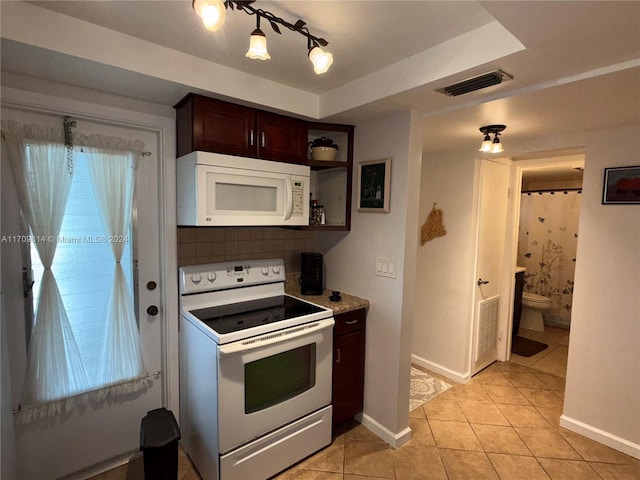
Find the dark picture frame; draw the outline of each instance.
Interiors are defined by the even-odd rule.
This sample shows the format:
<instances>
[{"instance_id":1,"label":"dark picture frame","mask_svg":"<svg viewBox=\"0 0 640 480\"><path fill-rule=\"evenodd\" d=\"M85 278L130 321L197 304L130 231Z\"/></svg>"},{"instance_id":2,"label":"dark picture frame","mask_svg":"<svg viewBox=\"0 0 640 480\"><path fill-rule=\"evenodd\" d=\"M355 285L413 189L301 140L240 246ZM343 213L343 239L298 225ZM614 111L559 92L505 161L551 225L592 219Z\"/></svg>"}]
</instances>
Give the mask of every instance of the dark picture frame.
<instances>
[{"instance_id":1,"label":"dark picture frame","mask_svg":"<svg viewBox=\"0 0 640 480\"><path fill-rule=\"evenodd\" d=\"M640 204L640 165L636 166L632 166L607 168L604 169L604 178L602 204Z\"/></svg>"},{"instance_id":2,"label":"dark picture frame","mask_svg":"<svg viewBox=\"0 0 640 480\"><path fill-rule=\"evenodd\" d=\"M388 213L390 208L390 178L391 158L360 162L358 168L358 202L357 207L359 211L368 212Z\"/></svg>"}]
</instances>

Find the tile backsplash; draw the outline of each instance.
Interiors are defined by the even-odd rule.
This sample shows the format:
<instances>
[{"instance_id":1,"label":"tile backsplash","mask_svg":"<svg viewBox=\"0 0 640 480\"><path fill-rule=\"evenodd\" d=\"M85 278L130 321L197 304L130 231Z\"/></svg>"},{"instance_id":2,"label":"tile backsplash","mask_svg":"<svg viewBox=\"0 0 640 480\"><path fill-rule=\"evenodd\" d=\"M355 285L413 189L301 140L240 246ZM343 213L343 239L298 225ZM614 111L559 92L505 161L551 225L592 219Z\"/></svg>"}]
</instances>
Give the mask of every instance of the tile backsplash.
<instances>
[{"instance_id":1,"label":"tile backsplash","mask_svg":"<svg viewBox=\"0 0 640 480\"><path fill-rule=\"evenodd\" d=\"M178 227L178 266L238 260L276 258L283 258L285 265L285 270L288 274L300 271L300 254L304 251L315 251L315 232L276 227Z\"/></svg>"}]
</instances>

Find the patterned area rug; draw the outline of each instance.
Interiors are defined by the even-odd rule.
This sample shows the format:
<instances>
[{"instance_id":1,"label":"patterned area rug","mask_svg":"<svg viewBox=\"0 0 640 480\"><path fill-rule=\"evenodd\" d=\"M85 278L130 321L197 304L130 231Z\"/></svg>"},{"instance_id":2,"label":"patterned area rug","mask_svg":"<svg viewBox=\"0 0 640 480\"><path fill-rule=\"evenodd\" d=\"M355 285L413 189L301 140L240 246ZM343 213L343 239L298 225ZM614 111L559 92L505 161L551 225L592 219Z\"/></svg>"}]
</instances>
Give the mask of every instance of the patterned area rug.
<instances>
[{"instance_id":1,"label":"patterned area rug","mask_svg":"<svg viewBox=\"0 0 640 480\"><path fill-rule=\"evenodd\" d=\"M424 372L413 367L411 367L410 396L410 406L409 411L412 411L426 402L432 399L452 387L451 385L439 379L435 378Z\"/></svg>"}]
</instances>

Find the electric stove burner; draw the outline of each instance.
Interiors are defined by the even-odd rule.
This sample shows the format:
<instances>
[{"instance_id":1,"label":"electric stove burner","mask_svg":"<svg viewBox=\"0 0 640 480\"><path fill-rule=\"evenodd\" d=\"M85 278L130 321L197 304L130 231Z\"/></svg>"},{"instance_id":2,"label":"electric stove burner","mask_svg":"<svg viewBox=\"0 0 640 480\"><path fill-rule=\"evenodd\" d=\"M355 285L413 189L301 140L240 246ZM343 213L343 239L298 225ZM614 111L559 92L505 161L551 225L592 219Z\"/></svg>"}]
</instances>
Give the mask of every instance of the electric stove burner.
<instances>
[{"instance_id":1,"label":"electric stove burner","mask_svg":"<svg viewBox=\"0 0 640 480\"><path fill-rule=\"evenodd\" d=\"M219 334L224 334L306 315L322 311L322 308L286 295L282 295L255 300L194 310L189 312Z\"/></svg>"}]
</instances>

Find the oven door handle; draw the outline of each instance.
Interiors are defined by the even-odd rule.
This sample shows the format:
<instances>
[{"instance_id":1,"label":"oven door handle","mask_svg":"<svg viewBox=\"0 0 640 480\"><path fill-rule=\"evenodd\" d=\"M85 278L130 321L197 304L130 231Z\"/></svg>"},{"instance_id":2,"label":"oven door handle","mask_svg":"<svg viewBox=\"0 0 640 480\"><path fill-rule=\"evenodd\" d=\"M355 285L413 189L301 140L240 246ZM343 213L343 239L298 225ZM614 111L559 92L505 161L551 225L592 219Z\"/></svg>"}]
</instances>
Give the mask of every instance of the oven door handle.
<instances>
[{"instance_id":1,"label":"oven door handle","mask_svg":"<svg viewBox=\"0 0 640 480\"><path fill-rule=\"evenodd\" d=\"M220 357L241 352L245 352L256 349L308 335L333 326L335 323L333 318L319 320L309 324L291 328L280 332L271 333L256 337L220 346L218 350Z\"/></svg>"}]
</instances>

